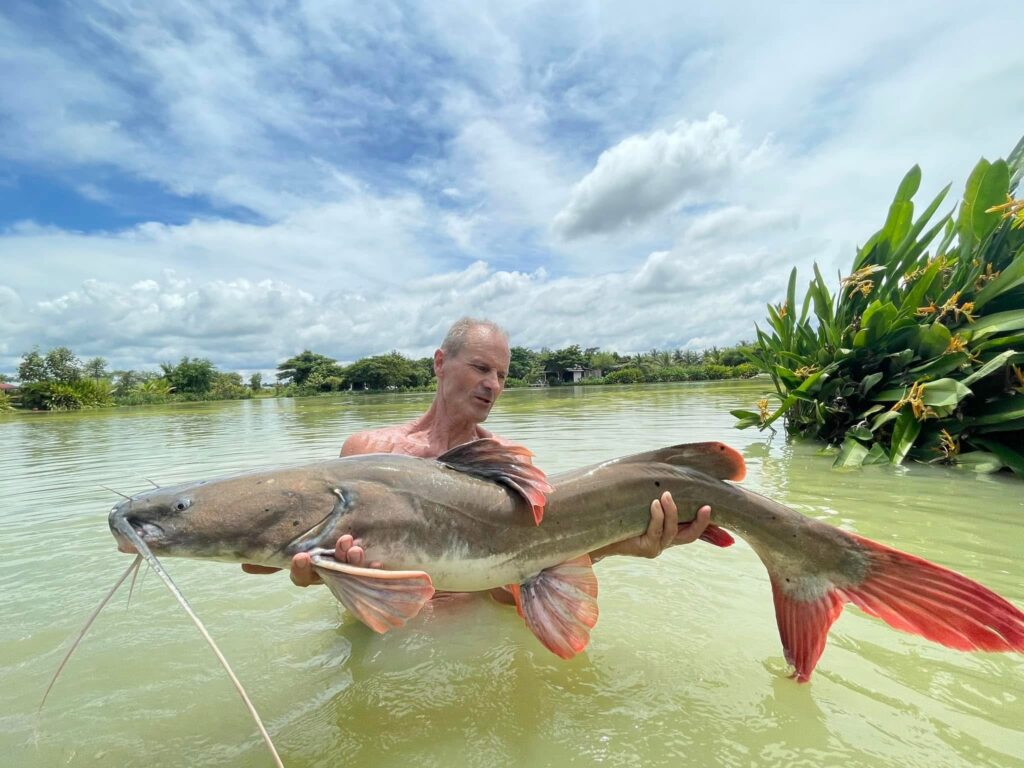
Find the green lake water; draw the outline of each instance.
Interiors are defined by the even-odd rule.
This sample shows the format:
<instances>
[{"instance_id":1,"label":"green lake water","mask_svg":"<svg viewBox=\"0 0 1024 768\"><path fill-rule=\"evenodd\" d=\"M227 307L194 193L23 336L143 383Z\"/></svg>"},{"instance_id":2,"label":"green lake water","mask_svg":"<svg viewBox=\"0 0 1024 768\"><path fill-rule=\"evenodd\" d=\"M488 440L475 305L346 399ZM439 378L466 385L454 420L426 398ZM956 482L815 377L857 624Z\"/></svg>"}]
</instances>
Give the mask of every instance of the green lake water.
<instances>
[{"instance_id":1,"label":"green lake water","mask_svg":"<svg viewBox=\"0 0 1024 768\"><path fill-rule=\"evenodd\" d=\"M566 663L544 650L512 611L477 595L426 609L407 629L379 636L352 620L324 588L297 589L284 574L251 577L232 565L168 559L164 563L221 646L261 713L287 766L900 766L1021 766L1024 753L1024 655L962 654L898 632L849 606L837 623L810 685L787 680L766 572L743 541L725 551L701 543L675 548L654 561L613 557L598 564L601 616L587 652ZM100 485L129 493L160 484L335 456L344 438L356 430L409 419L426 409L428 394L217 403L79 413L0 416L0 766L260 766L272 764L253 724L209 649L159 581L149 573L127 605L127 589L113 600L68 666L39 715L38 702L69 641L130 560L117 552L105 519L116 498ZM731 408L753 406L762 383L507 391L487 424L495 432L528 445L549 474L671 443L722 439L742 452L749 468L745 486L817 518L959 570L1024 607L1024 483L1005 476L979 476L923 465L835 472L816 446L732 428Z\"/></svg>"}]
</instances>

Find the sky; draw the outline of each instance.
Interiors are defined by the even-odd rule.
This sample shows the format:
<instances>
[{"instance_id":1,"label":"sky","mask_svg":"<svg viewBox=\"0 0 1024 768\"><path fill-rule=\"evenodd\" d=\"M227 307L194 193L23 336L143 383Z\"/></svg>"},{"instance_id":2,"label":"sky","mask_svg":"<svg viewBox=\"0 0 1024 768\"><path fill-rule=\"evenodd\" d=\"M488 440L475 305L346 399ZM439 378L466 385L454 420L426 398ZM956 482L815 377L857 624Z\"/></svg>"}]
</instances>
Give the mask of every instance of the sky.
<instances>
[{"instance_id":1,"label":"sky","mask_svg":"<svg viewBox=\"0 0 1024 768\"><path fill-rule=\"evenodd\" d=\"M628 353L657 349L701 349L751 339L768 303L782 301L790 269L799 268L801 290L815 261L836 285L861 244L880 227L900 179L916 162L924 171L919 210L946 184L954 185L943 211L952 207L977 159L1005 157L1024 133L1024 52L1017 24L1003 5L942 2L772 3L340 2L133 2L106 0L53 3L10 1L0 9L0 373L11 375L31 347L69 346L83 359L102 355L112 368L153 368L186 355L208 358L223 370L267 372L305 348L345 362L394 350L416 357L432 354L450 323L464 315L490 318L508 329L513 344L539 349L576 344Z\"/></svg>"}]
</instances>

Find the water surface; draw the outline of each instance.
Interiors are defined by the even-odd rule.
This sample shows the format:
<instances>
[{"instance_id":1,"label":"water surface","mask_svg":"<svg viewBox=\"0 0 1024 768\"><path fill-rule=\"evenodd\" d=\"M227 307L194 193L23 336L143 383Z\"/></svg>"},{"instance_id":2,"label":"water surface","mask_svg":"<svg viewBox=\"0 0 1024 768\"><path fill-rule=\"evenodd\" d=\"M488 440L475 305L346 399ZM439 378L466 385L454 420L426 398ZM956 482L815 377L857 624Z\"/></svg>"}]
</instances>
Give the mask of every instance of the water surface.
<instances>
[{"instance_id":1,"label":"water surface","mask_svg":"<svg viewBox=\"0 0 1024 768\"><path fill-rule=\"evenodd\" d=\"M509 609L476 596L433 607L405 630L379 637L350 618L323 588L296 589L284 575L250 576L227 564L168 559L165 564L231 660L289 766L592 766L1019 766L1024 752L1024 656L957 653L899 633L849 607L837 623L811 685L787 680L766 571L741 541L726 551L699 543L671 550L655 561L613 557L599 564L601 617L586 653L566 663L547 653ZM146 577L128 605L121 594L100 618L38 716L37 703L69 640L127 563L107 530L106 515L116 498L99 485L131 493L147 487L146 477L165 485L234 471L333 457L346 436L357 430L410 419L426 409L429 394L254 401L0 417L0 681L0 753L6 766L257 766L271 763L248 715L209 650L155 577ZM488 424L495 432L528 445L549 474L679 441L725 440L743 453L749 469L745 485L815 517L955 568L1024 606L1024 485L1010 478L977 476L920 465L835 472L816 446L733 428L729 408L751 407L761 387L757 382L636 387L585 387L505 392Z\"/></svg>"}]
</instances>

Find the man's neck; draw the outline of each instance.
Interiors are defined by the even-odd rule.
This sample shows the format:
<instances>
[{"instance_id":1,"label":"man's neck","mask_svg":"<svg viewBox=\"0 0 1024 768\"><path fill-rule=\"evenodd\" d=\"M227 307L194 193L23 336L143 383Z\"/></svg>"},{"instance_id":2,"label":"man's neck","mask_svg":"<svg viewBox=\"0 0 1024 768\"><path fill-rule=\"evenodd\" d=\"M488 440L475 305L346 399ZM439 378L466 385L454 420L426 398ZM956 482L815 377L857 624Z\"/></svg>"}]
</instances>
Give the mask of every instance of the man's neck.
<instances>
[{"instance_id":1,"label":"man's neck","mask_svg":"<svg viewBox=\"0 0 1024 768\"><path fill-rule=\"evenodd\" d=\"M443 403L436 398L426 413L411 424L411 432L425 436L431 450L439 455L457 446L478 438L485 434L476 421L454 418L446 410Z\"/></svg>"}]
</instances>

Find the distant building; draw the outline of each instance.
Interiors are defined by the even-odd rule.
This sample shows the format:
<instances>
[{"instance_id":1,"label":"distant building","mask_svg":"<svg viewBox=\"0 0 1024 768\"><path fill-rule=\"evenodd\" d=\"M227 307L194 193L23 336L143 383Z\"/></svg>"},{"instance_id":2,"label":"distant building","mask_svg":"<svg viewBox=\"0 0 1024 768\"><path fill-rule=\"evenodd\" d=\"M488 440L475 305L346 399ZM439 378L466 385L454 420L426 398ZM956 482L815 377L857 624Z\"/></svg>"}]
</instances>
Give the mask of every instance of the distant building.
<instances>
[{"instance_id":1,"label":"distant building","mask_svg":"<svg viewBox=\"0 0 1024 768\"><path fill-rule=\"evenodd\" d=\"M577 383L585 379L599 378L604 374L601 368L585 368L578 365L560 372L556 371L544 371L543 374L545 384L552 380L564 383Z\"/></svg>"},{"instance_id":2,"label":"distant building","mask_svg":"<svg viewBox=\"0 0 1024 768\"><path fill-rule=\"evenodd\" d=\"M19 387L13 384L5 382L0 382L0 392L3 392L7 394L12 394L18 391Z\"/></svg>"}]
</instances>

